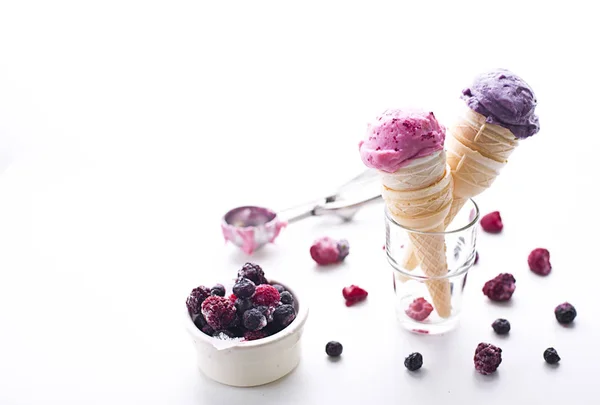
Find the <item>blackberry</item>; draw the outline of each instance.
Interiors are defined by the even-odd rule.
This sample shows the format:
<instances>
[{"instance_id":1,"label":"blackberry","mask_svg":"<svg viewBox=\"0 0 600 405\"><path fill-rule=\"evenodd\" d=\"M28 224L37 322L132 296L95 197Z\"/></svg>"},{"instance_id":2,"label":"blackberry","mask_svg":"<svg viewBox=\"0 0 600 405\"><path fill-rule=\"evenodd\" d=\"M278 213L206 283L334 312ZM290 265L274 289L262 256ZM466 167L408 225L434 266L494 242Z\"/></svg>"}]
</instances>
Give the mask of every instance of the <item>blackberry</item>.
<instances>
[{"instance_id":1,"label":"blackberry","mask_svg":"<svg viewBox=\"0 0 600 405\"><path fill-rule=\"evenodd\" d=\"M243 326L247 329L251 331L255 331L259 330L263 328L267 325L267 320L263 313L257 309L250 309L245 312L243 316Z\"/></svg>"},{"instance_id":2,"label":"blackberry","mask_svg":"<svg viewBox=\"0 0 600 405\"><path fill-rule=\"evenodd\" d=\"M496 301L505 301L509 300L512 296L516 288L516 281L512 274L507 273L503 273L492 279L486 282L482 290L485 295L491 300Z\"/></svg>"},{"instance_id":3,"label":"blackberry","mask_svg":"<svg viewBox=\"0 0 600 405\"><path fill-rule=\"evenodd\" d=\"M338 357L342 354L343 350L343 348L342 344L336 341L331 341L326 344L326 346L325 350L327 355L331 357Z\"/></svg>"},{"instance_id":4,"label":"blackberry","mask_svg":"<svg viewBox=\"0 0 600 405\"><path fill-rule=\"evenodd\" d=\"M496 371L496 370L502 361L501 352L502 354L502 349L493 345L486 343L479 343L476 349L474 358L474 362L476 370L480 373L484 375L488 375Z\"/></svg>"},{"instance_id":5,"label":"blackberry","mask_svg":"<svg viewBox=\"0 0 600 405\"><path fill-rule=\"evenodd\" d=\"M238 272L238 278L246 278L252 281L256 285L267 284L267 281L265 277L264 272L260 266L256 264L248 262L244 264L244 266Z\"/></svg>"},{"instance_id":6,"label":"blackberry","mask_svg":"<svg viewBox=\"0 0 600 405\"><path fill-rule=\"evenodd\" d=\"M224 297L226 292L225 287L221 284L217 284L211 288L211 295L214 295Z\"/></svg>"},{"instance_id":7,"label":"blackberry","mask_svg":"<svg viewBox=\"0 0 600 405\"><path fill-rule=\"evenodd\" d=\"M497 319L493 322L492 327L497 334L502 335L508 334L511 328L510 322L505 319L500 318L498 319Z\"/></svg>"},{"instance_id":8,"label":"blackberry","mask_svg":"<svg viewBox=\"0 0 600 405\"><path fill-rule=\"evenodd\" d=\"M186 305L188 309L188 312L191 316L199 314L201 311L201 306L205 299L211 295L210 291L207 287L203 286L198 286L192 290L186 301Z\"/></svg>"},{"instance_id":9,"label":"blackberry","mask_svg":"<svg viewBox=\"0 0 600 405\"><path fill-rule=\"evenodd\" d=\"M288 326L294 320L296 316L296 312L293 306L287 304L283 304L276 308L273 313L273 323L277 324L284 328Z\"/></svg>"},{"instance_id":10,"label":"blackberry","mask_svg":"<svg viewBox=\"0 0 600 405\"><path fill-rule=\"evenodd\" d=\"M552 364L557 364L561 359L557 352L553 347L546 349L543 354L544 359L547 363Z\"/></svg>"},{"instance_id":11,"label":"blackberry","mask_svg":"<svg viewBox=\"0 0 600 405\"><path fill-rule=\"evenodd\" d=\"M567 302L559 305L555 308L555 316L558 322L562 324L569 324L573 322L577 315L577 312L574 306Z\"/></svg>"},{"instance_id":12,"label":"blackberry","mask_svg":"<svg viewBox=\"0 0 600 405\"><path fill-rule=\"evenodd\" d=\"M282 304L294 305L294 299L292 295L289 291L285 291L280 294L280 300Z\"/></svg>"},{"instance_id":13,"label":"blackberry","mask_svg":"<svg viewBox=\"0 0 600 405\"><path fill-rule=\"evenodd\" d=\"M250 280L246 278L242 278L237 281L233 287L233 292L237 298L243 299L252 297L256 289L256 285Z\"/></svg>"},{"instance_id":14,"label":"blackberry","mask_svg":"<svg viewBox=\"0 0 600 405\"><path fill-rule=\"evenodd\" d=\"M415 371L421 368L423 364L423 358L421 354L417 352L415 352L406 357L404 363L404 364L407 369L411 371Z\"/></svg>"}]
</instances>

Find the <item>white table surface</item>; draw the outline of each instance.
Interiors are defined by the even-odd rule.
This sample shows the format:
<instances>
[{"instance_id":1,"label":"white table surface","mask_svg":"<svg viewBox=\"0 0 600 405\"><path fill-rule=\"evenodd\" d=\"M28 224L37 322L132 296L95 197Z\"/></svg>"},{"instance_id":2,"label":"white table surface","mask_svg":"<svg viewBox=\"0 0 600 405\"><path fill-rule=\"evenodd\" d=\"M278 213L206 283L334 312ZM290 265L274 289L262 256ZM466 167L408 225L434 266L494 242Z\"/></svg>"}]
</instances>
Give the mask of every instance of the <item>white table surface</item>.
<instances>
[{"instance_id":1,"label":"white table surface","mask_svg":"<svg viewBox=\"0 0 600 405\"><path fill-rule=\"evenodd\" d=\"M432 6L423 4L303 2L293 6L277 2L138 2L121 0L97 2L0 2L0 399L0 404L312 404L471 403L502 404L531 402L596 404L597 377L600 372L598 294L597 148L598 63L595 40L599 34L594 12L575 1L531 7L522 1L484 7L481 2ZM391 274L383 255L381 204L361 211L353 223L341 224L333 218L310 219L288 227L277 242L252 257L271 277L309 286L314 293L304 339L304 355L299 368L278 383L250 389L233 389L207 380L196 369L191 343L180 319L190 288L231 276L248 258L222 240L218 221L226 209L242 204L263 204L279 209L320 195L363 169L356 149L368 119L385 108L412 104L432 109L446 123L462 89L481 70L501 66L519 72L534 87L539 100L540 134L523 142L493 187L477 199L483 211L501 210L506 228L500 236L481 234L478 247L482 259L469 276L463 323L454 333L432 338L404 333L393 319ZM352 250L345 264L328 270L316 268L307 253L312 239L324 235L348 238ZM492 305L481 292L482 283L501 272L513 272L518 290L509 305ZM472 356L480 341L497 343L505 352L497 374L485 378L474 371ZM532 274L527 268L527 253L537 246L549 248L554 271L546 279ZM568 299L580 312L572 329L560 327L554 319L553 306ZM346 309L340 289L355 282L371 292L366 303ZM410 374L402 366L405 355L419 350L426 361L420 373ZM323 352L326 341L341 340L345 348L342 361L330 363ZM497 317L508 317L513 327L508 338L495 337L489 324ZM546 366L541 355L549 345L557 348L563 360L557 370Z\"/></svg>"}]
</instances>

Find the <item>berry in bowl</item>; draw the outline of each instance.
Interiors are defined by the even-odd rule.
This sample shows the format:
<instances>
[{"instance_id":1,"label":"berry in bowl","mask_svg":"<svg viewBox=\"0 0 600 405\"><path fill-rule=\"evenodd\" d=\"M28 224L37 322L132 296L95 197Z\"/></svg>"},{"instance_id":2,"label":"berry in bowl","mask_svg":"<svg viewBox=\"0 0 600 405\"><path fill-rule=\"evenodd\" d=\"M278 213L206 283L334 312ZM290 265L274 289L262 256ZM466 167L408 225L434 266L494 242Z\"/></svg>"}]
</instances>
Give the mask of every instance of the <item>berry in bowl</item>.
<instances>
[{"instance_id":1,"label":"berry in bowl","mask_svg":"<svg viewBox=\"0 0 600 405\"><path fill-rule=\"evenodd\" d=\"M197 351L197 364L201 371L210 378L223 384L244 387L262 385L276 380L288 374L298 365L300 358L300 341L308 314L308 307L303 297L298 297L298 291L282 283L267 279L261 266L247 262L238 272L236 278L227 284L218 284L213 287L199 286L191 291L186 301L186 324Z\"/></svg>"}]
</instances>

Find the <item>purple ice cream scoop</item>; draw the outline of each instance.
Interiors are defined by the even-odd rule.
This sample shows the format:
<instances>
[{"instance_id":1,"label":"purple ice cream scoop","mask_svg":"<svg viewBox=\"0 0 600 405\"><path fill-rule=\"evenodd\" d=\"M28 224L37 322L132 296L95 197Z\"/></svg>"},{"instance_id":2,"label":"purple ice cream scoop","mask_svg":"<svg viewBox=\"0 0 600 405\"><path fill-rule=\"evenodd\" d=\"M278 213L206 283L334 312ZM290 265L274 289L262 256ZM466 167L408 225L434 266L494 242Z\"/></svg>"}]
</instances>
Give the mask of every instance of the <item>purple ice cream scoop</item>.
<instances>
[{"instance_id":1,"label":"purple ice cream scoop","mask_svg":"<svg viewBox=\"0 0 600 405\"><path fill-rule=\"evenodd\" d=\"M472 110L486 117L486 122L498 125L508 129L518 138L522 139L527 138L537 133L540 129L539 120L535 113L537 102L536 96L530 86L520 77L506 69L497 69L477 75L471 86L463 90L462 98Z\"/></svg>"}]
</instances>

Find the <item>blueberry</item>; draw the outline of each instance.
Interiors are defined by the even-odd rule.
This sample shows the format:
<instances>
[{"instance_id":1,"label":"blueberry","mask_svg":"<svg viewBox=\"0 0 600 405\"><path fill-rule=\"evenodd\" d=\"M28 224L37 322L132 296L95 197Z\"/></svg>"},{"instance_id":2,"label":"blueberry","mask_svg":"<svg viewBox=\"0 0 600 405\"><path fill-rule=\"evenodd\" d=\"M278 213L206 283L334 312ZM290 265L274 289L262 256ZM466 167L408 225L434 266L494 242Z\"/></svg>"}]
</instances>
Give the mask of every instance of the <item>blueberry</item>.
<instances>
[{"instance_id":1,"label":"blueberry","mask_svg":"<svg viewBox=\"0 0 600 405\"><path fill-rule=\"evenodd\" d=\"M289 291L285 291L280 294L280 300L282 304L294 305L294 299L292 295Z\"/></svg>"},{"instance_id":2,"label":"blueberry","mask_svg":"<svg viewBox=\"0 0 600 405\"><path fill-rule=\"evenodd\" d=\"M268 323L273 321L273 313L275 308L274 307L262 306L257 306L256 309L260 311L265 317L266 318Z\"/></svg>"},{"instance_id":3,"label":"blueberry","mask_svg":"<svg viewBox=\"0 0 600 405\"><path fill-rule=\"evenodd\" d=\"M203 315L201 313L197 315L194 320L194 323L198 329L202 330L202 329L206 324L206 320L205 320Z\"/></svg>"},{"instance_id":4,"label":"blueberry","mask_svg":"<svg viewBox=\"0 0 600 405\"><path fill-rule=\"evenodd\" d=\"M568 324L573 322L577 315L577 312L574 306L569 303L565 302L565 303L558 305L555 309L555 316L558 322L562 324Z\"/></svg>"},{"instance_id":5,"label":"blueberry","mask_svg":"<svg viewBox=\"0 0 600 405\"><path fill-rule=\"evenodd\" d=\"M423 364L423 358L421 354L417 352L410 354L409 356L405 358L404 364L407 369L411 371L415 371L421 368Z\"/></svg>"},{"instance_id":6,"label":"blueberry","mask_svg":"<svg viewBox=\"0 0 600 405\"><path fill-rule=\"evenodd\" d=\"M338 357L342 354L343 350L343 348L342 344L336 341L331 341L326 344L326 346L325 350L327 355L331 357Z\"/></svg>"},{"instance_id":7,"label":"blueberry","mask_svg":"<svg viewBox=\"0 0 600 405\"><path fill-rule=\"evenodd\" d=\"M274 284L272 285L280 294L285 291L286 291L285 287L279 284Z\"/></svg>"},{"instance_id":8,"label":"blueberry","mask_svg":"<svg viewBox=\"0 0 600 405\"><path fill-rule=\"evenodd\" d=\"M295 308L291 305L287 304L283 304L276 308L273 313L273 322L278 325L282 327L287 327L295 319L296 315Z\"/></svg>"},{"instance_id":9,"label":"blueberry","mask_svg":"<svg viewBox=\"0 0 600 405\"><path fill-rule=\"evenodd\" d=\"M557 352L554 348L549 348L544 351L543 356L545 361L550 364L557 364L561 359Z\"/></svg>"},{"instance_id":10,"label":"blueberry","mask_svg":"<svg viewBox=\"0 0 600 405\"><path fill-rule=\"evenodd\" d=\"M259 330L263 328L267 325L267 319L260 310L256 309L250 309L245 312L243 316L243 326L247 329L251 331L255 331Z\"/></svg>"},{"instance_id":11,"label":"blueberry","mask_svg":"<svg viewBox=\"0 0 600 405\"><path fill-rule=\"evenodd\" d=\"M214 295L224 297L226 292L225 287L221 284L217 284L211 288L211 295Z\"/></svg>"},{"instance_id":12,"label":"blueberry","mask_svg":"<svg viewBox=\"0 0 600 405\"><path fill-rule=\"evenodd\" d=\"M235 302L236 312L240 315L241 315L249 309L253 308L253 304L251 300L249 299L244 299L238 298Z\"/></svg>"},{"instance_id":13,"label":"blueberry","mask_svg":"<svg viewBox=\"0 0 600 405\"><path fill-rule=\"evenodd\" d=\"M236 283L233 288L233 292L236 297L244 299L245 298L249 298L255 293L256 285L251 280L244 278L240 278Z\"/></svg>"},{"instance_id":14,"label":"blueberry","mask_svg":"<svg viewBox=\"0 0 600 405\"><path fill-rule=\"evenodd\" d=\"M497 319L493 322L492 327L497 334L502 335L508 334L509 330L510 331L511 327L510 322L505 319L501 318Z\"/></svg>"}]
</instances>

